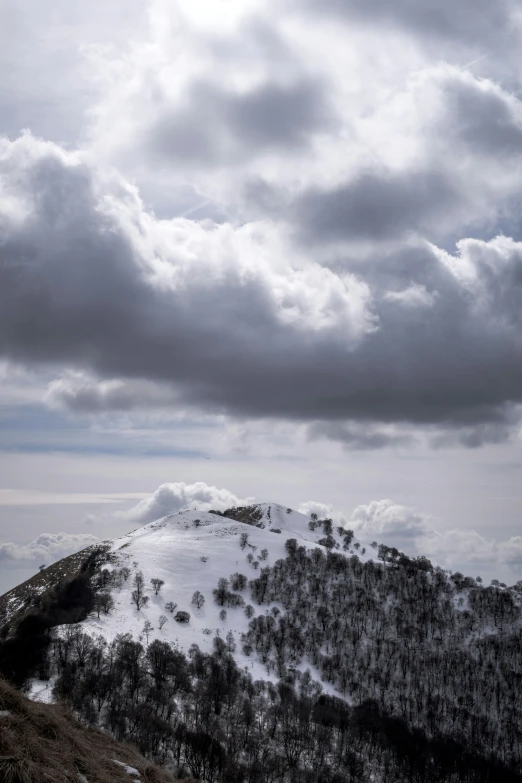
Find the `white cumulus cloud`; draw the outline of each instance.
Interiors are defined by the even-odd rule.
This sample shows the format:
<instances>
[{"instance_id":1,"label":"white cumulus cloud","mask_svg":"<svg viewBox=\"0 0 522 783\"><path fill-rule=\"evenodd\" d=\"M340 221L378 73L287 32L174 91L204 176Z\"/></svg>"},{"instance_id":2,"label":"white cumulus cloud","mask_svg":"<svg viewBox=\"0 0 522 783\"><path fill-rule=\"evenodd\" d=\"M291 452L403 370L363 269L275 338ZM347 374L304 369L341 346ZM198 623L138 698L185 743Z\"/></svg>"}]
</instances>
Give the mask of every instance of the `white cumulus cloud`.
<instances>
[{"instance_id":1,"label":"white cumulus cloud","mask_svg":"<svg viewBox=\"0 0 522 783\"><path fill-rule=\"evenodd\" d=\"M298 511L304 515L309 516L314 512L320 519L329 518L340 525L345 525L346 521L345 517L341 512L334 509L333 506L319 502L313 501L307 501L300 504Z\"/></svg>"},{"instance_id":2,"label":"white cumulus cloud","mask_svg":"<svg viewBox=\"0 0 522 783\"><path fill-rule=\"evenodd\" d=\"M358 506L353 512L348 525L360 539L370 542L375 539L377 542L396 547L410 555L424 555L438 565L448 568L464 571L473 575L474 571L483 570L490 575L504 575L504 578L515 577L522 572L522 536L515 536L501 541L484 537L473 529L454 528L447 530L438 530L434 528L430 516L386 498Z\"/></svg>"},{"instance_id":3,"label":"white cumulus cloud","mask_svg":"<svg viewBox=\"0 0 522 783\"><path fill-rule=\"evenodd\" d=\"M222 511L233 506L242 505L252 502L253 498L240 498L228 490L208 485L204 482L196 482L192 484L181 482L174 483L164 483L149 497L145 498L134 507L127 511L121 512L119 516L139 525L145 525L166 515L175 513L182 510L195 509L206 511L213 509Z\"/></svg>"}]
</instances>

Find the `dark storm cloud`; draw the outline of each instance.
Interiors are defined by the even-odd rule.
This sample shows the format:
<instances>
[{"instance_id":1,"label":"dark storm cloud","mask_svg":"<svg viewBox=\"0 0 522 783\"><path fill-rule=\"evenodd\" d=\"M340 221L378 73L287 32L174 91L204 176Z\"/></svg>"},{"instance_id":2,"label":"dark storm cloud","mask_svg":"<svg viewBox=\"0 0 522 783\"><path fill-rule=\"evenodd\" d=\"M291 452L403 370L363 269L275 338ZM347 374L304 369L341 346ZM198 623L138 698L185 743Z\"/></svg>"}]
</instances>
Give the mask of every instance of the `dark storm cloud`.
<instances>
[{"instance_id":1,"label":"dark storm cloud","mask_svg":"<svg viewBox=\"0 0 522 783\"><path fill-rule=\"evenodd\" d=\"M392 447L406 447L414 445L417 440L412 435L386 432L368 424L329 422L318 422L308 427L308 435L311 440L324 438L341 443L349 451L366 451Z\"/></svg>"},{"instance_id":2,"label":"dark storm cloud","mask_svg":"<svg viewBox=\"0 0 522 783\"><path fill-rule=\"evenodd\" d=\"M192 83L181 106L175 109L166 106L149 131L148 146L152 154L186 164L217 164L248 159L254 154L279 150L296 153L306 144L312 132L330 127L333 122L333 114L327 103L325 85L318 81L303 81L285 86L268 82L244 92L228 91L209 81Z\"/></svg>"},{"instance_id":3,"label":"dark storm cloud","mask_svg":"<svg viewBox=\"0 0 522 783\"><path fill-rule=\"evenodd\" d=\"M315 243L328 241L368 239L375 241L397 238L408 232L415 231L425 232L434 222L458 204L459 200L455 182L444 172L433 170L381 174L374 172L364 174L353 181L329 190L314 189L304 193L294 203L293 218L298 230L306 241Z\"/></svg>"},{"instance_id":4,"label":"dark storm cloud","mask_svg":"<svg viewBox=\"0 0 522 783\"><path fill-rule=\"evenodd\" d=\"M96 394L80 384L77 394L68 386L54 388L54 398L75 409L91 410L186 404L255 417L283 417L312 422L356 421L337 432L349 448L374 448L391 444L393 437L376 428L361 429L361 422L412 423L469 432L463 443L472 447L480 424L491 443L494 430L514 422L512 404L522 402L522 246L502 237L489 243L467 240L460 244L460 256L450 256L432 247L410 251L407 258L389 255L386 267L368 264L367 284L372 300L360 285L312 264L306 274L279 261L273 268L265 257L258 257L255 266L244 267L244 254L259 253L259 246L243 238L236 247L232 228L226 235L185 221L163 236L169 226L144 213L133 191L120 182L100 181L88 167L50 145L26 137L1 149L4 198L0 224L0 355L16 361L71 366L107 379ZM331 439L335 431L327 427L322 433Z\"/></svg>"}]
</instances>

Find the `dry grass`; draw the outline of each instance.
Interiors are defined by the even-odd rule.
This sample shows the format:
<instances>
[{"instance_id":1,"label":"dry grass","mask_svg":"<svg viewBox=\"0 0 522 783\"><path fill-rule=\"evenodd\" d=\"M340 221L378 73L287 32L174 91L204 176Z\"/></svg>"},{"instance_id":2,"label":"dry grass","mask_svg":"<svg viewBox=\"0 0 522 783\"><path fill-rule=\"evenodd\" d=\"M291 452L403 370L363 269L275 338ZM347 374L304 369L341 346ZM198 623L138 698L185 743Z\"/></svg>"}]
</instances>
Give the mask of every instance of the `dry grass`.
<instances>
[{"instance_id":1,"label":"dry grass","mask_svg":"<svg viewBox=\"0 0 522 783\"><path fill-rule=\"evenodd\" d=\"M131 783L134 778L120 766L114 763L114 759L138 769L141 783L175 783L174 777L167 771L148 762L131 746L117 742L100 731L82 726L63 707L32 702L0 678L0 783L78 783L83 779L91 783Z\"/></svg>"}]
</instances>

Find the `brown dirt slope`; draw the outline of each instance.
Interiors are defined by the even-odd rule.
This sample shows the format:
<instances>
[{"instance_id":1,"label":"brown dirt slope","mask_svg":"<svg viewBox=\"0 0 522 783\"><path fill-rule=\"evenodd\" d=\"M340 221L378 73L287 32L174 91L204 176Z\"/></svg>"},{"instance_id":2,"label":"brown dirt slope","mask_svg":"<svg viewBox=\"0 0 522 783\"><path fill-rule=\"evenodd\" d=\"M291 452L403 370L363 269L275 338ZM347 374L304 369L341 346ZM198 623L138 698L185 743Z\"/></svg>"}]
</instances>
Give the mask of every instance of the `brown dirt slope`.
<instances>
[{"instance_id":1,"label":"brown dirt slope","mask_svg":"<svg viewBox=\"0 0 522 783\"><path fill-rule=\"evenodd\" d=\"M59 706L32 702L0 678L0 783L131 783L135 780L145 783L176 783L172 774L148 762L132 747L116 741L99 731L79 724L72 715ZM140 776L126 772L123 764L136 769Z\"/></svg>"}]
</instances>

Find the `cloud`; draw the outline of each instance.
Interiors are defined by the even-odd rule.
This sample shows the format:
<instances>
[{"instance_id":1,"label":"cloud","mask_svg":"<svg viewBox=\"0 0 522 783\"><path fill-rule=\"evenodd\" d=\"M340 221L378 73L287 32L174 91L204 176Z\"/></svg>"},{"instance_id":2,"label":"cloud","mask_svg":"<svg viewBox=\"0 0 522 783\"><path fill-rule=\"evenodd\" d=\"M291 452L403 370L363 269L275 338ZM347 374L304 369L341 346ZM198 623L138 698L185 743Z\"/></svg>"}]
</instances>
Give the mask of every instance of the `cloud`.
<instances>
[{"instance_id":1,"label":"cloud","mask_svg":"<svg viewBox=\"0 0 522 783\"><path fill-rule=\"evenodd\" d=\"M227 92L218 84L198 81L187 86L187 93L179 106L175 107L166 102L163 112L159 111L147 133L146 145L151 155L173 165L221 165L225 163L243 163L255 155L279 150L292 155L298 154L313 132L331 126L333 122L332 112L326 106L324 85L310 80L288 85L268 82L248 90Z\"/></svg>"},{"instance_id":2,"label":"cloud","mask_svg":"<svg viewBox=\"0 0 522 783\"><path fill-rule=\"evenodd\" d=\"M355 422L350 423L324 422L317 422L308 428L309 439L314 440L322 438L342 443L347 451L356 451L373 450L385 448L408 447L416 444L416 439L413 435L388 428L379 428Z\"/></svg>"},{"instance_id":3,"label":"cloud","mask_svg":"<svg viewBox=\"0 0 522 783\"><path fill-rule=\"evenodd\" d=\"M345 526L346 518L340 511L336 510L330 505L314 501L307 501L300 504L298 509L299 513L309 516L313 513L317 514L319 519L330 518L339 525Z\"/></svg>"},{"instance_id":4,"label":"cloud","mask_svg":"<svg viewBox=\"0 0 522 783\"><path fill-rule=\"evenodd\" d=\"M345 240L353 241L362 240L375 241L398 238L411 231L422 232L429 228L431 222L441 220L446 210L451 210L458 205L460 200L453 181L445 172L438 170L418 170L390 174L374 172L363 174L352 181L329 190L312 189L302 194L295 202L293 220L301 229L304 241L316 243Z\"/></svg>"},{"instance_id":5,"label":"cloud","mask_svg":"<svg viewBox=\"0 0 522 783\"><path fill-rule=\"evenodd\" d=\"M122 14L122 0L92 0L89 8L76 6L73 12L67 0L49 0L45 9L29 0L2 0L2 29L1 36L2 58L2 78L0 82L0 126L4 134L14 138L25 128L31 128L35 133L53 141L74 145L85 135L87 114L97 93L90 74L86 72L84 57L87 50L92 46L122 45L130 35L137 36L137 31L144 22L144 4L139 0L126 0ZM41 34L45 26L46 34Z\"/></svg>"},{"instance_id":6,"label":"cloud","mask_svg":"<svg viewBox=\"0 0 522 783\"><path fill-rule=\"evenodd\" d=\"M115 379L104 381L97 380L84 373L76 371L66 371L62 377L55 379L48 384L47 391L44 398L50 407L62 407L77 413L95 413L111 411L129 411L140 409L169 407L176 404L176 395L172 389L148 381L144 379L130 380Z\"/></svg>"},{"instance_id":7,"label":"cloud","mask_svg":"<svg viewBox=\"0 0 522 783\"><path fill-rule=\"evenodd\" d=\"M366 540L376 538L379 543L388 543L392 537L394 541L401 540L412 541L419 537L430 538L437 535L435 531L430 525L428 517L413 510L388 499L383 499L359 506L354 509L348 526L355 531L356 535Z\"/></svg>"},{"instance_id":8,"label":"cloud","mask_svg":"<svg viewBox=\"0 0 522 783\"><path fill-rule=\"evenodd\" d=\"M512 576L520 575L522 571L522 536L516 536L500 541L485 538L473 529L463 529L435 530L429 516L385 498L356 507L347 526L353 529L357 537L368 542L375 540L379 543L395 546L410 555L424 555L436 564L446 567L471 572L475 569L485 569L489 576L507 568Z\"/></svg>"},{"instance_id":9,"label":"cloud","mask_svg":"<svg viewBox=\"0 0 522 783\"><path fill-rule=\"evenodd\" d=\"M496 44L509 38L511 13L516 7L508 0L501 0L493 5L486 0L464 0L457 5L449 0L396 0L392 3L382 0L326 0L320 7L321 17L329 13L349 24L360 22L378 27L393 26L413 34L416 41L425 41L433 38L441 39L446 43L466 44L470 46L480 46ZM296 10L307 9L310 13L318 14L319 8L312 0L293 0L293 6Z\"/></svg>"},{"instance_id":10,"label":"cloud","mask_svg":"<svg viewBox=\"0 0 522 783\"><path fill-rule=\"evenodd\" d=\"M136 3L124 19L136 35L115 30L123 5L111 0L98 21L89 22L80 11L52 33L85 80L75 113L82 118L82 132L64 139L35 120L32 126L56 141L44 141L29 133L0 143L0 358L53 373L45 402L78 414L179 410L257 421L269 419L304 422L310 435L342 443L350 451L411 446L423 437L434 447L476 447L510 440L519 426L522 401L522 345L519 339L522 256L517 205L522 154L522 107L514 81L495 81L495 52L480 61L491 78L480 78L457 63L463 48L512 42L517 29L510 4L480 4L480 13L468 14L468 5L399 2L391 4L330 1L310 25L311 5L303 0L284 4L274 17L263 3L230 4L217 16L199 0L187 7L159 0L150 3L147 26ZM9 3L12 25L33 42L36 29ZM350 23L330 25L327 11ZM433 54L445 38L448 57ZM10 67L16 72L16 51L8 51ZM162 219L150 209L160 203ZM246 436L235 439L244 450Z\"/></svg>"},{"instance_id":11,"label":"cloud","mask_svg":"<svg viewBox=\"0 0 522 783\"><path fill-rule=\"evenodd\" d=\"M0 251L0 351L8 360L80 368L51 383L48 399L78 411L127 410L141 406L185 405L234 415L347 422L339 437L354 448L367 447L363 430L347 421L437 425L442 430L488 424L488 442L519 419L516 407L522 400L522 346L516 335L520 325L519 290L522 283L522 244L503 236L488 241L468 239L459 241L456 255L429 244L406 256L390 256L384 274L378 265L353 273L334 271L305 256L298 257L281 234L254 223L237 228L202 224L182 219L161 222L145 211L136 191L120 177L103 175L77 155L26 135L14 142L2 141L0 162L6 197L1 205L3 245ZM394 441L373 432L373 448ZM424 292L413 303L407 289Z\"/></svg>"},{"instance_id":12,"label":"cloud","mask_svg":"<svg viewBox=\"0 0 522 783\"><path fill-rule=\"evenodd\" d=\"M32 542L25 544L9 542L0 544L0 564L5 567L21 567L27 565L45 564L49 565L69 555L77 552L97 542L97 537L89 534L70 534L63 532L59 533L42 533Z\"/></svg>"},{"instance_id":13,"label":"cloud","mask_svg":"<svg viewBox=\"0 0 522 783\"><path fill-rule=\"evenodd\" d=\"M201 511L216 510L222 511L234 506L246 504L252 502L253 498L240 498L227 490L208 485L204 482L196 482L192 484L179 482L162 484L150 497L144 499L134 507L126 511L118 512L117 517L125 519L139 526L145 525L167 515L176 513L181 510L196 509Z\"/></svg>"}]
</instances>

